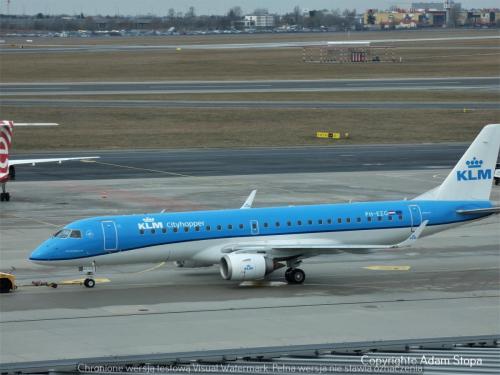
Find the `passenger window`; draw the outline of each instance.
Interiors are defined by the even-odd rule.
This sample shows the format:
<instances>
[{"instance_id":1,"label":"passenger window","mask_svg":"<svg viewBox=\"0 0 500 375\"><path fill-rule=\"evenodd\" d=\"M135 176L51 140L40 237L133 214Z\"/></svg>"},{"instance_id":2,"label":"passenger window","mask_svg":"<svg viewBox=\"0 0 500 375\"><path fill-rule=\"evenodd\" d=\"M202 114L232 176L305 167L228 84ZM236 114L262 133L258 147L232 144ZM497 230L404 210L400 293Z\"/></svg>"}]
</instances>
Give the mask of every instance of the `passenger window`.
<instances>
[{"instance_id":1,"label":"passenger window","mask_svg":"<svg viewBox=\"0 0 500 375\"><path fill-rule=\"evenodd\" d=\"M328 219L327 220L327 224L332 224L332 219L330 218Z\"/></svg>"},{"instance_id":2,"label":"passenger window","mask_svg":"<svg viewBox=\"0 0 500 375\"><path fill-rule=\"evenodd\" d=\"M361 222L361 218L359 217L358 216L356 220L359 224Z\"/></svg>"},{"instance_id":3,"label":"passenger window","mask_svg":"<svg viewBox=\"0 0 500 375\"><path fill-rule=\"evenodd\" d=\"M340 218L338 218L337 221L340 225L342 223L342 219Z\"/></svg>"},{"instance_id":4,"label":"passenger window","mask_svg":"<svg viewBox=\"0 0 500 375\"><path fill-rule=\"evenodd\" d=\"M292 225L291 221L287 221L287 226L291 227L290 226Z\"/></svg>"},{"instance_id":5,"label":"passenger window","mask_svg":"<svg viewBox=\"0 0 500 375\"><path fill-rule=\"evenodd\" d=\"M399 215L399 220L402 220L403 218L403 216L401 215Z\"/></svg>"},{"instance_id":6,"label":"passenger window","mask_svg":"<svg viewBox=\"0 0 500 375\"><path fill-rule=\"evenodd\" d=\"M297 223L298 226L301 226L302 225L302 221L300 220L298 220Z\"/></svg>"},{"instance_id":7,"label":"passenger window","mask_svg":"<svg viewBox=\"0 0 500 375\"><path fill-rule=\"evenodd\" d=\"M155 234L156 230L155 232L155 229L151 229L151 233L154 234Z\"/></svg>"},{"instance_id":8,"label":"passenger window","mask_svg":"<svg viewBox=\"0 0 500 375\"><path fill-rule=\"evenodd\" d=\"M239 229L244 229L244 225L243 224L239 224Z\"/></svg>"},{"instance_id":9,"label":"passenger window","mask_svg":"<svg viewBox=\"0 0 500 375\"><path fill-rule=\"evenodd\" d=\"M200 227L199 226L195 226L195 231L198 232L200 231Z\"/></svg>"},{"instance_id":10,"label":"passenger window","mask_svg":"<svg viewBox=\"0 0 500 375\"><path fill-rule=\"evenodd\" d=\"M377 219L378 221L382 221L382 216L378 216Z\"/></svg>"},{"instance_id":11,"label":"passenger window","mask_svg":"<svg viewBox=\"0 0 500 375\"><path fill-rule=\"evenodd\" d=\"M140 229L139 232L142 236L144 234L144 230L142 229Z\"/></svg>"},{"instance_id":12,"label":"passenger window","mask_svg":"<svg viewBox=\"0 0 500 375\"><path fill-rule=\"evenodd\" d=\"M388 216L388 220L391 221L393 220L393 217L392 216Z\"/></svg>"},{"instance_id":13,"label":"passenger window","mask_svg":"<svg viewBox=\"0 0 500 375\"><path fill-rule=\"evenodd\" d=\"M166 233L167 231L167 229L166 228L162 228L162 233Z\"/></svg>"},{"instance_id":14,"label":"passenger window","mask_svg":"<svg viewBox=\"0 0 500 375\"><path fill-rule=\"evenodd\" d=\"M323 220L321 219L319 219L318 222L318 224L322 225L323 224Z\"/></svg>"},{"instance_id":15,"label":"passenger window","mask_svg":"<svg viewBox=\"0 0 500 375\"><path fill-rule=\"evenodd\" d=\"M252 227L253 229L257 229L257 224L256 223L252 223Z\"/></svg>"},{"instance_id":16,"label":"passenger window","mask_svg":"<svg viewBox=\"0 0 500 375\"><path fill-rule=\"evenodd\" d=\"M81 238L81 232L78 230L72 230L70 236L72 238Z\"/></svg>"},{"instance_id":17,"label":"passenger window","mask_svg":"<svg viewBox=\"0 0 500 375\"><path fill-rule=\"evenodd\" d=\"M189 227L184 227L184 231L187 232L189 231Z\"/></svg>"},{"instance_id":18,"label":"passenger window","mask_svg":"<svg viewBox=\"0 0 500 375\"><path fill-rule=\"evenodd\" d=\"M276 222L275 225L276 227L280 227L280 222Z\"/></svg>"},{"instance_id":19,"label":"passenger window","mask_svg":"<svg viewBox=\"0 0 500 375\"><path fill-rule=\"evenodd\" d=\"M211 229L210 225L207 225L205 229L207 230L205 231L210 231Z\"/></svg>"},{"instance_id":20,"label":"passenger window","mask_svg":"<svg viewBox=\"0 0 500 375\"><path fill-rule=\"evenodd\" d=\"M349 223L351 222L351 219L350 218L346 218L346 222Z\"/></svg>"},{"instance_id":21,"label":"passenger window","mask_svg":"<svg viewBox=\"0 0 500 375\"><path fill-rule=\"evenodd\" d=\"M218 231L222 230L222 226L221 225L217 225L217 229Z\"/></svg>"},{"instance_id":22,"label":"passenger window","mask_svg":"<svg viewBox=\"0 0 500 375\"><path fill-rule=\"evenodd\" d=\"M310 224L311 226L313 222L310 218L308 221L309 226Z\"/></svg>"},{"instance_id":23,"label":"passenger window","mask_svg":"<svg viewBox=\"0 0 500 375\"><path fill-rule=\"evenodd\" d=\"M232 230L233 228L232 224L229 224L228 227L229 230Z\"/></svg>"},{"instance_id":24,"label":"passenger window","mask_svg":"<svg viewBox=\"0 0 500 375\"><path fill-rule=\"evenodd\" d=\"M367 221L370 222L372 221L372 218L371 217L367 217Z\"/></svg>"},{"instance_id":25,"label":"passenger window","mask_svg":"<svg viewBox=\"0 0 500 375\"><path fill-rule=\"evenodd\" d=\"M266 228L268 227L268 223L266 221L264 224L265 229Z\"/></svg>"},{"instance_id":26,"label":"passenger window","mask_svg":"<svg viewBox=\"0 0 500 375\"><path fill-rule=\"evenodd\" d=\"M178 228L176 227L174 227L173 230L174 233L177 233L178 232Z\"/></svg>"}]
</instances>

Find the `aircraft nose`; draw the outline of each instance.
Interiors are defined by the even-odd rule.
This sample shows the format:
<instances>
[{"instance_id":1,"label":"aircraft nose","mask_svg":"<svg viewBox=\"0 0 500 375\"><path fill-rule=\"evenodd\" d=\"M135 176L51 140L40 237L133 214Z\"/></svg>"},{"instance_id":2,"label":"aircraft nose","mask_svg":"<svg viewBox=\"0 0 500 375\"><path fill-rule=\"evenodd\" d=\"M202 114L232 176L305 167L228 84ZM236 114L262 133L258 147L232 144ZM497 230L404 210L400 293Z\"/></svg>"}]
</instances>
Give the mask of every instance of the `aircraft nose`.
<instances>
[{"instance_id":1,"label":"aircraft nose","mask_svg":"<svg viewBox=\"0 0 500 375\"><path fill-rule=\"evenodd\" d=\"M35 263L44 263L51 260L52 257L53 259L53 251L57 249L55 248L54 248L53 244L47 243L50 241L46 241L35 249L36 250L33 250L29 258L29 260Z\"/></svg>"}]
</instances>

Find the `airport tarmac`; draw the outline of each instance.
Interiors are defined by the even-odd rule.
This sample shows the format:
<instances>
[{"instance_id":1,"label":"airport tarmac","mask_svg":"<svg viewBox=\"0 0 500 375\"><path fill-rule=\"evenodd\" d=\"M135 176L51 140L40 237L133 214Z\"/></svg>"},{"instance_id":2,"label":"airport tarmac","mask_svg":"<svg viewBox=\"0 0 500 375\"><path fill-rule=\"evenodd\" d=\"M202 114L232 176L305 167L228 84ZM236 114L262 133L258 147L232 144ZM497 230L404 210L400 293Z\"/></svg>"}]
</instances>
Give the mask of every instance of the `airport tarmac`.
<instances>
[{"instance_id":1,"label":"airport tarmac","mask_svg":"<svg viewBox=\"0 0 500 375\"><path fill-rule=\"evenodd\" d=\"M432 89L447 90L478 90L497 91L500 84L500 77L441 77L437 78L394 78L372 79L333 79L311 80L271 80L231 81L162 81L140 82L92 82L26 83L0 83L0 96L25 96L86 95L137 94L152 94L217 93L270 92L338 92L343 91L426 90Z\"/></svg>"},{"instance_id":2,"label":"airport tarmac","mask_svg":"<svg viewBox=\"0 0 500 375\"><path fill-rule=\"evenodd\" d=\"M221 176L262 174L320 172L378 171L389 170L450 168L454 166L470 143L401 144L356 145L340 145L327 140L331 146L264 147L238 148L158 149L138 149L48 152L30 153L16 153L11 156L11 160L22 159L85 156L100 156L102 159L83 162L66 162L62 165L45 164L17 166L16 181L86 180L206 176ZM9 184L9 189L15 190L16 182Z\"/></svg>"},{"instance_id":3,"label":"airport tarmac","mask_svg":"<svg viewBox=\"0 0 500 375\"><path fill-rule=\"evenodd\" d=\"M346 102L318 101L225 101L173 100L119 100L57 99L2 99L0 105L8 106L27 107L78 108L182 108L235 109L239 108L272 109L378 109L401 110L409 109L416 110L455 109L461 110L500 109L500 104L496 102L455 101L451 102L441 102L435 101L431 102L397 101L350 101Z\"/></svg>"},{"instance_id":4,"label":"airport tarmac","mask_svg":"<svg viewBox=\"0 0 500 375\"><path fill-rule=\"evenodd\" d=\"M413 248L383 251L360 255L346 254L306 260L303 265L307 278L304 285L285 285L278 270L268 282L238 284L222 280L216 267L196 269L176 268L172 263L113 267L98 269L97 277L104 281L91 290L78 285L61 285L57 288L27 286L33 279L62 283L80 278L78 270L49 268L33 265L26 261L31 250L61 226L75 219L95 215L239 207L251 189L259 188L254 206L261 206L410 198L439 184L448 171L430 168L421 170L401 169L374 171L193 176L187 177L78 180L20 181L11 184L16 198L7 204L2 204L0 213L1 271L13 269L21 286L15 293L0 296L0 363L110 355L139 354L214 349L371 340L492 334L497 333L500 324L499 217L492 217L422 239ZM493 187L492 199L500 201L500 188Z\"/></svg>"}]
</instances>

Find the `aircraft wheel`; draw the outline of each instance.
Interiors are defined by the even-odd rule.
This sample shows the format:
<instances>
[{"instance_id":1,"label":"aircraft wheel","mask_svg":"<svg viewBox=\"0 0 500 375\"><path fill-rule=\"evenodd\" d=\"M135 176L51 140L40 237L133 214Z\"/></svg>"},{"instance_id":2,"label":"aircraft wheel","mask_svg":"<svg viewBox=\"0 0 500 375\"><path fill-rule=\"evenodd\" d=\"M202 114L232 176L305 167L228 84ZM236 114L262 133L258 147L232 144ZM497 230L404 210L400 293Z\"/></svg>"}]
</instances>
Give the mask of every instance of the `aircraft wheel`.
<instances>
[{"instance_id":1,"label":"aircraft wheel","mask_svg":"<svg viewBox=\"0 0 500 375\"><path fill-rule=\"evenodd\" d=\"M2 203L5 199L5 193L0 193L0 201L2 201Z\"/></svg>"},{"instance_id":2,"label":"aircraft wheel","mask_svg":"<svg viewBox=\"0 0 500 375\"><path fill-rule=\"evenodd\" d=\"M0 279L0 293L8 293L10 292L12 288L12 284L10 280L5 278L1 278L3 279Z\"/></svg>"},{"instance_id":3,"label":"aircraft wheel","mask_svg":"<svg viewBox=\"0 0 500 375\"><path fill-rule=\"evenodd\" d=\"M93 288L95 285L95 280L90 278L86 278L84 281L84 286L88 288Z\"/></svg>"},{"instance_id":4,"label":"aircraft wheel","mask_svg":"<svg viewBox=\"0 0 500 375\"><path fill-rule=\"evenodd\" d=\"M293 284L302 284L305 280L305 273L303 270L296 268L298 269L289 268L285 273L285 278L288 283Z\"/></svg>"},{"instance_id":5,"label":"aircraft wheel","mask_svg":"<svg viewBox=\"0 0 500 375\"><path fill-rule=\"evenodd\" d=\"M299 269L294 269L291 274L291 277L293 281L293 283L298 284L302 284L305 280L305 273L303 270Z\"/></svg>"},{"instance_id":6,"label":"aircraft wheel","mask_svg":"<svg viewBox=\"0 0 500 375\"><path fill-rule=\"evenodd\" d=\"M10 193L8 192L6 193L5 194L5 201L10 201Z\"/></svg>"}]
</instances>

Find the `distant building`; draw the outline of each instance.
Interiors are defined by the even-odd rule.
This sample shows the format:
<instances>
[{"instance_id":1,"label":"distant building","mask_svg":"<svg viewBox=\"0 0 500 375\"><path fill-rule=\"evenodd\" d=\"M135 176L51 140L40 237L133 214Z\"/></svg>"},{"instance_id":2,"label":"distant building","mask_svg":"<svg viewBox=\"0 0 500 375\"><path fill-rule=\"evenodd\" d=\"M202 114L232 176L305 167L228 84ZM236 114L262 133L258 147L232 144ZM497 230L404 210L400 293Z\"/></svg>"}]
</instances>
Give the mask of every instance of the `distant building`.
<instances>
[{"instance_id":1,"label":"distant building","mask_svg":"<svg viewBox=\"0 0 500 375\"><path fill-rule=\"evenodd\" d=\"M401 10L393 11L376 11L370 10L365 13L364 18L364 25L371 25L381 29L402 28L415 28L419 25L421 20L423 16L423 12L405 12Z\"/></svg>"},{"instance_id":2,"label":"distant building","mask_svg":"<svg viewBox=\"0 0 500 375\"><path fill-rule=\"evenodd\" d=\"M403 9L398 9L391 11L368 10L364 15L363 23L365 28L378 29L404 29L422 27L444 27L447 23L447 10L438 10L426 8L427 9L412 9L412 11L407 11ZM414 5L425 4L434 4L432 3L414 3ZM466 21L462 21L459 25L464 25ZM480 14L476 16L480 19Z\"/></svg>"},{"instance_id":3,"label":"distant building","mask_svg":"<svg viewBox=\"0 0 500 375\"><path fill-rule=\"evenodd\" d=\"M275 16L273 15L266 14L264 15L249 15L244 17L245 24L252 26L258 29L274 28L275 24Z\"/></svg>"},{"instance_id":4,"label":"distant building","mask_svg":"<svg viewBox=\"0 0 500 375\"><path fill-rule=\"evenodd\" d=\"M473 10L467 11L465 10L458 12L457 19L457 26L495 26L500 19L500 9L492 9L490 10Z\"/></svg>"}]
</instances>

